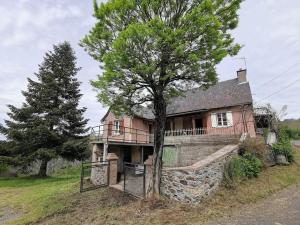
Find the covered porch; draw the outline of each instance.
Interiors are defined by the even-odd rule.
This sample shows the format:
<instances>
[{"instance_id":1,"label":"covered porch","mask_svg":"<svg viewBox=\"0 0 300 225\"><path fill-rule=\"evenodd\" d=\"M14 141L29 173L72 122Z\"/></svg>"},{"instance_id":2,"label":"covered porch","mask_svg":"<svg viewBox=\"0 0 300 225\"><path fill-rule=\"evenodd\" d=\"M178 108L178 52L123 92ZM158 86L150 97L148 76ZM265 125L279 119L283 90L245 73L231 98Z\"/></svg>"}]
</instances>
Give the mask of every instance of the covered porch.
<instances>
[{"instance_id":1,"label":"covered porch","mask_svg":"<svg viewBox=\"0 0 300 225\"><path fill-rule=\"evenodd\" d=\"M173 136L192 135L200 135L207 134L208 121L207 118L207 113L203 112L201 113L186 115L180 115L167 118L165 136Z\"/></svg>"}]
</instances>

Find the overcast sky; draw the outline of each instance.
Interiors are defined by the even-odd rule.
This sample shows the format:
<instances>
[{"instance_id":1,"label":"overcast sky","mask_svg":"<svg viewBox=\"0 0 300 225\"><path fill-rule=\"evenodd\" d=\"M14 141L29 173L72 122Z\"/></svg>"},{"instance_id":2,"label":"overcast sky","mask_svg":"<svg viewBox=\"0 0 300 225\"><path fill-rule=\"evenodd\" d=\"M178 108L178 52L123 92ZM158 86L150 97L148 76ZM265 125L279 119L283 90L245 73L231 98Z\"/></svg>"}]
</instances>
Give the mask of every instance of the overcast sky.
<instances>
[{"instance_id":1,"label":"overcast sky","mask_svg":"<svg viewBox=\"0 0 300 225\"><path fill-rule=\"evenodd\" d=\"M24 99L20 91L26 89L27 77L33 78L35 73L38 69L38 65L46 51L51 50L53 45L66 40L70 42L75 50L78 60L78 65L82 68L77 77L82 83L81 90L84 95L81 101L81 105L87 107L86 117L90 119L89 125L93 126L98 124L105 111L95 97L96 93L89 84L90 80L95 79L97 74L101 74L98 64L78 45L79 41L89 30L95 22L92 16L92 0L0 0L0 83L1 87L0 98L0 124L6 118L7 104L20 105ZM296 0L280 0L248 0L242 3L239 26L233 33L236 41L244 46L239 55L233 58L226 58L218 67L219 80L235 78L237 69L246 67L244 61L237 58L246 57L248 76L255 101L262 103L269 102L278 110L284 105L288 105L288 117L300 117L300 1Z\"/></svg>"}]
</instances>

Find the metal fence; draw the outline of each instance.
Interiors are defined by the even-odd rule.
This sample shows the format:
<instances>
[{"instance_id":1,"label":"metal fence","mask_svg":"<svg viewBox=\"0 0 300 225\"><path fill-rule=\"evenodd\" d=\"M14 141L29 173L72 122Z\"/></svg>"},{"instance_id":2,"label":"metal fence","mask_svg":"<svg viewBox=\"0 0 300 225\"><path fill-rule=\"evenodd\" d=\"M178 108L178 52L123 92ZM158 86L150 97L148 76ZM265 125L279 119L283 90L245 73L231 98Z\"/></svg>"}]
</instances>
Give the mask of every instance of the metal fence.
<instances>
[{"instance_id":1,"label":"metal fence","mask_svg":"<svg viewBox=\"0 0 300 225\"><path fill-rule=\"evenodd\" d=\"M145 165L130 163L126 163L125 161L124 166L124 191L138 197L144 198L145 196Z\"/></svg>"},{"instance_id":2,"label":"metal fence","mask_svg":"<svg viewBox=\"0 0 300 225\"><path fill-rule=\"evenodd\" d=\"M108 186L109 182L109 161L99 161L97 162L82 162L81 175L80 188L80 192L83 192L96 189L101 187Z\"/></svg>"}]
</instances>

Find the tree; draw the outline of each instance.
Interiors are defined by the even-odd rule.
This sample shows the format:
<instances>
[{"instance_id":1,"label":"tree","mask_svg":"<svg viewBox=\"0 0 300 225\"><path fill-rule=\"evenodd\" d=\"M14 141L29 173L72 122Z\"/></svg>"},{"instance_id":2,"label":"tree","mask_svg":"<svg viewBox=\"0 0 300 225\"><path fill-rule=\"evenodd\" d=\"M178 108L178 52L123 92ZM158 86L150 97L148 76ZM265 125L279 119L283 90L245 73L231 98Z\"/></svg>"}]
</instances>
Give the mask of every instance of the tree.
<instances>
[{"instance_id":1,"label":"tree","mask_svg":"<svg viewBox=\"0 0 300 225\"><path fill-rule=\"evenodd\" d=\"M85 127L88 119L84 119L83 114L86 109L78 107L79 101L82 95L79 88L80 84L76 77L76 75L80 68L76 67L76 56L68 41L54 46L54 50L46 53L44 60L39 67L39 71L35 74L37 81L28 78L28 90L21 93L25 96L25 101L20 108L10 105L8 106L11 111L7 114L11 119L5 121L6 126L0 125L0 131L13 145L9 155L22 165L27 165L36 160L40 160L41 164L39 172L39 176L46 176L48 161L55 157L60 156L70 159L80 159L82 155L83 150L70 152L70 145L81 140L87 130Z\"/></svg>"},{"instance_id":2,"label":"tree","mask_svg":"<svg viewBox=\"0 0 300 225\"><path fill-rule=\"evenodd\" d=\"M206 87L217 82L215 67L225 56L237 54L240 48L234 41L229 31L235 28L238 23L237 11L240 6L241 0L129 0L109 0L105 3L99 4L94 0L94 12L97 22L88 35L84 37L81 44L92 57L101 63L104 73L91 83L95 88L99 89L99 99L104 105L109 106L112 111L116 113L123 112L130 113L133 106L151 105L155 116L153 171L153 178L151 192L154 196L158 195L159 191L166 116L166 109L169 99L182 93L190 87Z\"/></svg>"}]
</instances>

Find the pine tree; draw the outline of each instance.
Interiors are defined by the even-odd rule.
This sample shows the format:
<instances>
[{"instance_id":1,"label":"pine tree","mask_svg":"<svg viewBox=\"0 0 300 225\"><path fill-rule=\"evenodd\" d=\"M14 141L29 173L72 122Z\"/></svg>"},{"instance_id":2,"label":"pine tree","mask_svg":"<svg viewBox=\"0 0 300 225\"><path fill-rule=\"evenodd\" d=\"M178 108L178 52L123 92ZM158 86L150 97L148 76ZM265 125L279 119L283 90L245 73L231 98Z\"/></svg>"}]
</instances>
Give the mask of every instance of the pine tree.
<instances>
[{"instance_id":1,"label":"pine tree","mask_svg":"<svg viewBox=\"0 0 300 225\"><path fill-rule=\"evenodd\" d=\"M0 125L0 132L4 134L9 141L13 142L14 146L11 150L11 154L18 163L22 165L27 165L36 160L40 160L41 164L39 172L39 176L46 176L47 164L51 159L59 156L70 159L81 159L84 150L81 146L75 143L81 140L87 131L86 127L87 121L83 116L86 108L79 108L79 101L82 95L79 88L80 84L76 77L77 73L80 69L76 65L76 56L68 41L54 46L54 51L47 52L42 63L39 67L38 73L35 73L36 81L28 78L28 90L21 93L25 96L25 101L22 106L18 108L12 105L8 106L11 111L7 114L11 119L5 121L6 126ZM70 146L73 142L75 150L78 145L80 150L70 151Z\"/></svg>"}]
</instances>

